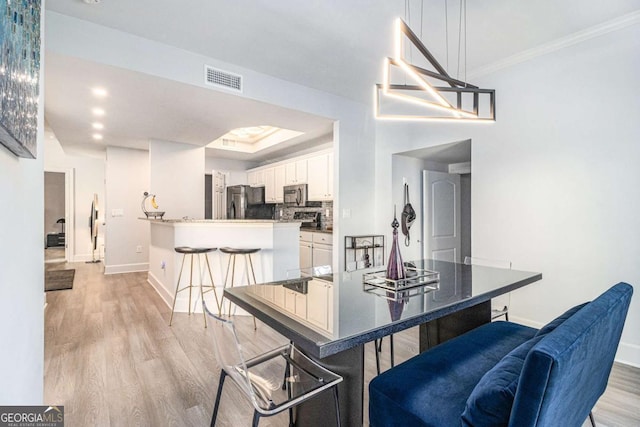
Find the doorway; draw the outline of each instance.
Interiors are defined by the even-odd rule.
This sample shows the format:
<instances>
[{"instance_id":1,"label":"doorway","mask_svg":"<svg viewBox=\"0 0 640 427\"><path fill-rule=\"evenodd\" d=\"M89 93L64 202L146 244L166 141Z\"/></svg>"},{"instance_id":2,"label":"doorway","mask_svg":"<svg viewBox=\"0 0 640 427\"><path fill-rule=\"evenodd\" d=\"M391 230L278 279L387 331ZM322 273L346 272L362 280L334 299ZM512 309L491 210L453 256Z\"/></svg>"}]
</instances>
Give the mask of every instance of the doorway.
<instances>
[{"instance_id":1,"label":"doorway","mask_svg":"<svg viewBox=\"0 0 640 427\"><path fill-rule=\"evenodd\" d=\"M66 206L65 183L65 172L50 172L44 171L44 208L45 252L45 263L63 262L67 260L65 251L66 243Z\"/></svg>"},{"instance_id":2,"label":"doorway","mask_svg":"<svg viewBox=\"0 0 640 427\"><path fill-rule=\"evenodd\" d=\"M44 237L45 263L51 263L72 262L71 256L72 252L74 231L73 227L74 217L72 209L73 203L73 170L45 170L44 175Z\"/></svg>"},{"instance_id":3,"label":"doorway","mask_svg":"<svg viewBox=\"0 0 640 427\"><path fill-rule=\"evenodd\" d=\"M392 183L394 190L408 183L410 200L417 211L417 218L410 231L411 236L410 243L404 250L411 259L419 259L430 258L461 262L465 256L471 256L471 139L457 142L393 154L392 173ZM403 206L404 199L393 200L398 206Z\"/></svg>"}]
</instances>

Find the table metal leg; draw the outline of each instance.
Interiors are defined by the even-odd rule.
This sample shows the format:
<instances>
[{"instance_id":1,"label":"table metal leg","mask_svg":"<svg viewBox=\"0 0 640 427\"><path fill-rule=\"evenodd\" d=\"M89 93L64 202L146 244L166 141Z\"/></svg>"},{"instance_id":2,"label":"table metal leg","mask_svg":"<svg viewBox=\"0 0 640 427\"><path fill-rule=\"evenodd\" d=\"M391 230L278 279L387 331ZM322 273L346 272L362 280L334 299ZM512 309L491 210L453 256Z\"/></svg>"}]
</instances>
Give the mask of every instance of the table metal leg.
<instances>
[{"instance_id":1,"label":"table metal leg","mask_svg":"<svg viewBox=\"0 0 640 427\"><path fill-rule=\"evenodd\" d=\"M491 301L487 301L429 322L420 325L420 353L448 340L454 338L491 321Z\"/></svg>"}]
</instances>

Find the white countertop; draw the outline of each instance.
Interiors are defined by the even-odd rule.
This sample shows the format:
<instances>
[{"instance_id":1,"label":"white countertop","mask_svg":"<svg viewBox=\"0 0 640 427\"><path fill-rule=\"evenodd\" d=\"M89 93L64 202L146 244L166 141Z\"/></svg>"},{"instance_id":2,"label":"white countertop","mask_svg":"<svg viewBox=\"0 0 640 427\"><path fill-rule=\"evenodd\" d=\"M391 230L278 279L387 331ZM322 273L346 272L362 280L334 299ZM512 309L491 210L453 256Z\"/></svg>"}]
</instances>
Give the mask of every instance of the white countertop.
<instances>
[{"instance_id":1,"label":"white countertop","mask_svg":"<svg viewBox=\"0 0 640 427\"><path fill-rule=\"evenodd\" d=\"M265 224L263 223L280 224L284 223L291 224L295 223L299 224L302 222L298 221L276 220L262 219L223 219L219 220L201 219L164 219L146 218L140 217L137 219L145 220L154 223L210 223L214 224L221 223L228 223L245 224L258 223Z\"/></svg>"}]
</instances>

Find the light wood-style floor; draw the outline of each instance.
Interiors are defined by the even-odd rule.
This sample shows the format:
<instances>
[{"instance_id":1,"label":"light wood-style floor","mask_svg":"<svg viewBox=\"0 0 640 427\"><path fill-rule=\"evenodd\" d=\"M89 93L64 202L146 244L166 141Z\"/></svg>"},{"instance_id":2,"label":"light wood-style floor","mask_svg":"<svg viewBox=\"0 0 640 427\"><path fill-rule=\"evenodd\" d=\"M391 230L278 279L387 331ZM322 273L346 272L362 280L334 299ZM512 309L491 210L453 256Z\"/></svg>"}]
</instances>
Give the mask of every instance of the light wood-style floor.
<instances>
[{"instance_id":1,"label":"light wood-style floor","mask_svg":"<svg viewBox=\"0 0 640 427\"><path fill-rule=\"evenodd\" d=\"M172 328L168 326L170 310L146 281L146 272L104 276L102 264L68 264L77 270L73 289L48 293L45 320L45 404L65 405L66 426L209 426L219 372L212 350L209 331L204 329L201 315L176 314ZM640 369L616 364L607 390L594 409L597 426L640 426ZM218 422L219 426L251 425L252 409L230 381L225 385ZM259 353L288 341L260 323L254 332L251 317L237 317L236 323L247 353ZM396 363L417 354L417 328L395 335ZM375 361L372 344L368 344L365 350L365 376L367 384L375 374ZM286 413L275 417L261 419L260 426L286 426L288 422ZM382 368L389 367L388 340L384 341ZM365 425L367 420L365 400Z\"/></svg>"}]
</instances>

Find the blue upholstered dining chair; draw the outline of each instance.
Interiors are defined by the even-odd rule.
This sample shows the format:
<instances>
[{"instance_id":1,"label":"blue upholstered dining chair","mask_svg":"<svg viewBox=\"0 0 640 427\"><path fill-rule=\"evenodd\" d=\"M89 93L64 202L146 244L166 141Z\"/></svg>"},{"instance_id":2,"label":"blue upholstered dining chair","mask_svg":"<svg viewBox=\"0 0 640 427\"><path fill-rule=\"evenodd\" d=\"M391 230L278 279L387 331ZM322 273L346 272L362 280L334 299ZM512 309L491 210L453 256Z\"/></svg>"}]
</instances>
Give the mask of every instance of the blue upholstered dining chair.
<instances>
[{"instance_id":1,"label":"blue upholstered dining chair","mask_svg":"<svg viewBox=\"0 0 640 427\"><path fill-rule=\"evenodd\" d=\"M337 386L344 378L324 368L304 355L290 343L246 360L233 322L211 313L203 300L203 310L213 320L214 350L221 369L218 388L211 423L211 427L215 425L224 382L228 375L254 407L253 426L257 426L260 417L268 417L289 410L290 426L294 423L294 408L301 403L325 391L333 390L337 425L340 426L340 418Z\"/></svg>"}]
</instances>

